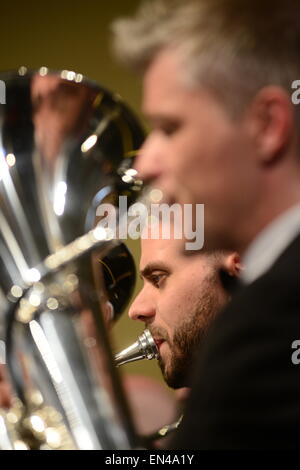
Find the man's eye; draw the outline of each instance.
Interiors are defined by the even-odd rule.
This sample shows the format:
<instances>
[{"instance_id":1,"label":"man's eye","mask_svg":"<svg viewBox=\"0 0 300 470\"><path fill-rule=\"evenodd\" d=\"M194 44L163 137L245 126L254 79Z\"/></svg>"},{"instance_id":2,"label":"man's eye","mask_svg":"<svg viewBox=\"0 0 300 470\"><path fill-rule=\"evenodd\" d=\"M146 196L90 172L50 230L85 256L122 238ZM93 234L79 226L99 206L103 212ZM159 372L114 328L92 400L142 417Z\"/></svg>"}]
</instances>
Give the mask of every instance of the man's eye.
<instances>
[{"instance_id":1,"label":"man's eye","mask_svg":"<svg viewBox=\"0 0 300 470\"><path fill-rule=\"evenodd\" d=\"M164 135L168 136L172 136L178 129L178 125L176 124L172 124L168 125L165 125L160 127L160 130Z\"/></svg>"},{"instance_id":2,"label":"man's eye","mask_svg":"<svg viewBox=\"0 0 300 470\"><path fill-rule=\"evenodd\" d=\"M151 275L150 280L153 285L158 288L161 287L164 280L166 276L167 275L163 273L161 274L155 274Z\"/></svg>"},{"instance_id":3,"label":"man's eye","mask_svg":"<svg viewBox=\"0 0 300 470\"><path fill-rule=\"evenodd\" d=\"M159 121L157 122L153 122L150 126L150 132L153 133L157 133L155 132L162 134L166 136L171 136L176 132L178 131L182 123L173 121L175 122L169 121L171 122L163 121Z\"/></svg>"}]
</instances>

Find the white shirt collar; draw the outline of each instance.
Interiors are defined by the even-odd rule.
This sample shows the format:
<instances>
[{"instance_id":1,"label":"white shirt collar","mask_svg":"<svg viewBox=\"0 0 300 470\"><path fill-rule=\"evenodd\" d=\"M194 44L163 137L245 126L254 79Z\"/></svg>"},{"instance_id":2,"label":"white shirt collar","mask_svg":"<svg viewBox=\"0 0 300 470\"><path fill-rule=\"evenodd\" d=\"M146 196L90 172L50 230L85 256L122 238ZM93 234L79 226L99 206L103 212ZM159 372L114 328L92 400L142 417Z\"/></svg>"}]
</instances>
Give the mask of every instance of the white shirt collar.
<instances>
[{"instance_id":1,"label":"white shirt collar","mask_svg":"<svg viewBox=\"0 0 300 470\"><path fill-rule=\"evenodd\" d=\"M300 204L297 204L279 216L264 229L258 235L250 245L245 254L242 261L244 268L241 274L241 278L244 283L248 284L254 281L271 268L271 267L279 257L300 232Z\"/></svg>"}]
</instances>

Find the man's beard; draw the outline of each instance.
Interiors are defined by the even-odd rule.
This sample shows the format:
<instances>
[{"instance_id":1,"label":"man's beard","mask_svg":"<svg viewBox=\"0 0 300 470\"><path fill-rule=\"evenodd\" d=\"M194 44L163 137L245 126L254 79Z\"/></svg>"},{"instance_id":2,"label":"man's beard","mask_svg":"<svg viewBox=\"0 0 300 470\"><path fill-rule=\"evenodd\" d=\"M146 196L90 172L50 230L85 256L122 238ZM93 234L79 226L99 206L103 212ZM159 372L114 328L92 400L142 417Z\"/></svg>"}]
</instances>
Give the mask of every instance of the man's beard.
<instances>
[{"instance_id":1,"label":"man's beard","mask_svg":"<svg viewBox=\"0 0 300 470\"><path fill-rule=\"evenodd\" d=\"M169 343L170 347L170 359L167 364L164 364L160 357L159 364L165 380L168 386L175 389L183 387L189 386L188 380L197 349L202 342L205 332L202 327L203 326L199 318L199 313L187 320L178 328L175 330L172 344Z\"/></svg>"},{"instance_id":2,"label":"man's beard","mask_svg":"<svg viewBox=\"0 0 300 470\"><path fill-rule=\"evenodd\" d=\"M189 312L182 312L182 315L187 317L182 322L174 331L173 340L171 341L167 333L163 328L159 328L148 326L152 334L167 340L170 350L169 358L165 361L159 357L159 364L164 378L168 386L175 389L183 387L189 386L189 379L196 352L201 344L213 319L218 312L223 307L224 299L221 301L220 297L216 294L216 277L205 280L204 283L209 283L203 290L201 295L192 303L193 309Z\"/></svg>"}]
</instances>

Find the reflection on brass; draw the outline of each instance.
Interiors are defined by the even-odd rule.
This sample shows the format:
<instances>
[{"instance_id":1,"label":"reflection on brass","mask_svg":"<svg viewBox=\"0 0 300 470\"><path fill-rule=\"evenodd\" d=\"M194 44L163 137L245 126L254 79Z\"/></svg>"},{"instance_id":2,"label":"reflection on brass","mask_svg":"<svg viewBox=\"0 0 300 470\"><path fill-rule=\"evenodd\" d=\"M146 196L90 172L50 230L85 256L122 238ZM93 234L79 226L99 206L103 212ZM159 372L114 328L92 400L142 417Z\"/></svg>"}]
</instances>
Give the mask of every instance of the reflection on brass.
<instances>
[{"instance_id":1,"label":"reflection on brass","mask_svg":"<svg viewBox=\"0 0 300 470\"><path fill-rule=\"evenodd\" d=\"M75 446L72 440L69 432L63 422L62 417L55 408L49 406L45 406L41 393L37 390L33 390L27 394L27 409L18 399L14 399L13 404L9 411L1 413L2 417L5 422L12 449L17 450L28 450L32 449L39 450L75 450Z\"/></svg>"},{"instance_id":2,"label":"reflection on brass","mask_svg":"<svg viewBox=\"0 0 300 470\"><path fill-rule=\"evenodd\" d=\"M148 435L144 436L143 437L142 439L145 446L147 449L148 447L152 448L153 444L162 439L168 436L178 429L183 418L183 415L181 415L178 420L173 423L164 426L157 431Z\"/></svg>"},{"instance_id":3,"label":"reflection on brass","mask_svg":"<svg viewBox=\"0 0 300 470\"><path fill-rule=\"evenodd\" d=\"M112 242L110 237L110 233L101 228L101 230L96 227L96 228L87 233L87 234L80 237L73 242L57 251L55 254L48 256L45 260L44 265L46 269L46 272L56 270L73 261L81 255L87 251L96 248L100 245L108 241Z\"/></svg>"},{"instance_id":4,"label":"reflection on brass","mask_svg":"<svg viewBox=\"0 0 300 470\"><path fill-rule=\"evenodd\" d=\"M17 320L21 322L22 323L28 323L32 320L37 309L36 306L32 305L27 299L21 299L20 306L17 311L16 316Z\"/></svg>"}]
</instances>

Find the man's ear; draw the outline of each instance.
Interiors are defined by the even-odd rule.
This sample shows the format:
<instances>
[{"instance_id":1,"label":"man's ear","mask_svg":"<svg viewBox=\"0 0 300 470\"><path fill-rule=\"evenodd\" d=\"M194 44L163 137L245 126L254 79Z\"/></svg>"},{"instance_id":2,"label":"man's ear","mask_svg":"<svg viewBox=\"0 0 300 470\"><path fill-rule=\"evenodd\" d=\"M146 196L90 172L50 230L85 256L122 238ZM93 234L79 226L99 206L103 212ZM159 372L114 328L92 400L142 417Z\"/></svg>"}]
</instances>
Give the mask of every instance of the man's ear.
<instances>
[{"instance_id":1,"label":"man's ear","mask_svg":"<svg viewBox=\"0 0 300 470\"><path fill-rule=\"evenodd\" d=\"M253 101L250 107L251 113L251 132L255 140L258 151L257 154L262 164L270 164L282 154L282 150L286 147L291 138L293 125L293 106L290 98L284 90L277 86L267 86L259 91Z\"/></svg>"},{"instance_id":2,"label":"man's ear","mask_svg":"<svg viewBox=\"0 0 300 470\"><path fill-rule=\"evenodd\" d=\"M241 265L241 260L239 254L236 252L232 252L234 253L231 253L225 257L224 262L223 268L229 275L237 277L239 275L242 268Z\"/></svg>"}]
</instances>

